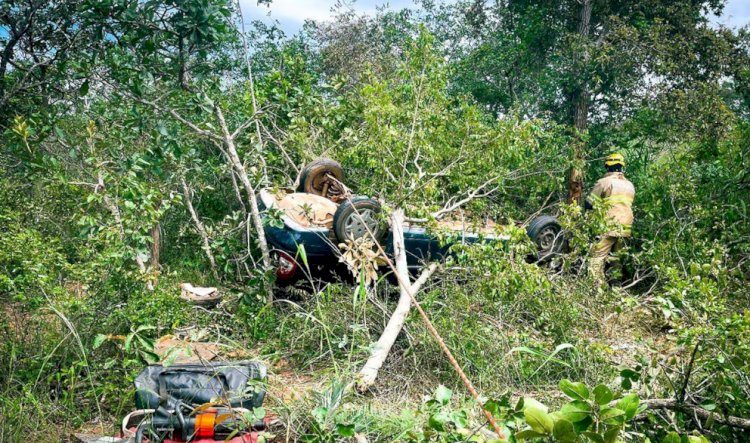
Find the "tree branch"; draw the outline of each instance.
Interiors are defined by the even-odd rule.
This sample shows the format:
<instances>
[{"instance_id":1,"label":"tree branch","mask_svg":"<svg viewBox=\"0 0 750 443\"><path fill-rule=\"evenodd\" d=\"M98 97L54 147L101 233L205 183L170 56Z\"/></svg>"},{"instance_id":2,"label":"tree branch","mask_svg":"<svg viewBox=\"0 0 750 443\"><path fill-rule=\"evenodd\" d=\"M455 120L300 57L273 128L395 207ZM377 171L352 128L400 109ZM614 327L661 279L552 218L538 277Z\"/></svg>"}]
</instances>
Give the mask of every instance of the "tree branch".
<instances>
[{"instance_id":1,"label":"tree branch","mask_svg":"<svg viewBox=\"0 0 750 443\"><path fill-rule=\"evenodd\" d=\"M411 309L411 298L408 292L417 293L421 287L437 269L437 264L433 263L422 272L420 276L415 282L410 284L408 291L405 287L401 288L399 300L386 326L374 347L369 358L360 371L357 385L358 391L364 391L373 385L381 368L398 336ZM403 231L404 213L402 209L396 209L391 216L392 233L394 254L398 273L408 280L407 254L405 248Z\"/></svg>"},{"instance_id":2,"label":"tree branch","mask_svg":"<svg viewBox=\"0 0 750 443\"><path fill-rule=\"evenodd\" d=\"M651 410L655 410L666 409L685 413L692 414L704 420L712 419L716 423L744 430L750 430L750 419L726 415L722 415L716 412L709 411L698 406L679 402L675 399L647 399L640 402L645 405ZM614 401L610 406L617 405Z\"/></svg>"}]
</instances>

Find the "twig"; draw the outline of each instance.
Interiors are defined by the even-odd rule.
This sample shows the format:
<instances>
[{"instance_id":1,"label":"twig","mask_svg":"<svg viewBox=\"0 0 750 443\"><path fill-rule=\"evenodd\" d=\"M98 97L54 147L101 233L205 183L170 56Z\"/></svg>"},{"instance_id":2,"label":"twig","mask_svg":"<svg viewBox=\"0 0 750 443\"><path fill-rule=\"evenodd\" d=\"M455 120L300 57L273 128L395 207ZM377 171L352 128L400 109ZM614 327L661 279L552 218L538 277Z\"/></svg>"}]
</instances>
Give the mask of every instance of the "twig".
<instances>
[{"instance_id":1,"label":"twig","mask_svg":"<svg viewBox=\"0 0 750 443\"><path fill-rule=\"evenodd\" d=\"M694 362L699 348L702 341L702 337L699 337L691 355L681 388L678 394L678 400L681 404L684 402L690 377L692 372Z\"/></svg>"},{"instance_id":2,"label":"twig","mask_svg":"<svg viewBox=\"0 0 750 443\"><path fill-rule=\"evenodd\" d=\"M195 225L196 229L202 240L203 246L202 248L208 258L212 273L215 279L218 281L219 277L215 258L211 249L209 237L202 222L199 217L192 204L191 191L184 177L180 177L180 178L185 204Z\"/></svg>"}]
</instances>

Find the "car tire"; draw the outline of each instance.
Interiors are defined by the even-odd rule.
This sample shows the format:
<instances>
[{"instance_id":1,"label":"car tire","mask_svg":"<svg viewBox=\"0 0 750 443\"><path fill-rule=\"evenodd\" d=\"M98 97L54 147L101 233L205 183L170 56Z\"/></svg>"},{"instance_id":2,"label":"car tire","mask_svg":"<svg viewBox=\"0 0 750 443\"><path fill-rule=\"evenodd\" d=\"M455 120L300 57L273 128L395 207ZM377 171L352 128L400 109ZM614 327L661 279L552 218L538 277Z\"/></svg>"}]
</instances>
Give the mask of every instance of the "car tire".
<instances>
[{"instance_id":1,"label":"car tire","mask_svg":"<svg viewBox=\"0 0 750 443\"><path fill-rule=\"evenodd\" d=\"M331 181L328 177L329 175L335 179L334 186L336 181L340 183L343 181L343 170L340 164L333 160L326 158L320 158L307 165L303 170L300 177L300 182L297 188L297 192L303 192L327 197L327 195L323 195L325 189L330 189ZM328 181L328 187L325 186Z\"/></svg>"},{"instance_id":2,"label":"car tire","mask_svg":"<svg viewBox=\"0 0 750 443\"><path fill-rule=\"evenodd\" d=\"M334 215L333 222L334 233L339 241L343 242L347 240L355 240L362 237L373 235L375 241L380 243L386 233L386 229L380 218L382 210L381 206L377 200L363 196L359 196L343 201L340 205Z\"/></svg>"},{"instance_id":3,"label":"car tire","mask_svg":"<svg viewBox=\"0 0 750 443\"><path fill-rule=\"evenodd\" d=\"M540 261L550 258L563 252L565 242L562 233L562 227L555 217L547 215L542 215L533 219L527 228L527 234L536 245L538 249L537 256Z\"/></svg>"}]
</instances>

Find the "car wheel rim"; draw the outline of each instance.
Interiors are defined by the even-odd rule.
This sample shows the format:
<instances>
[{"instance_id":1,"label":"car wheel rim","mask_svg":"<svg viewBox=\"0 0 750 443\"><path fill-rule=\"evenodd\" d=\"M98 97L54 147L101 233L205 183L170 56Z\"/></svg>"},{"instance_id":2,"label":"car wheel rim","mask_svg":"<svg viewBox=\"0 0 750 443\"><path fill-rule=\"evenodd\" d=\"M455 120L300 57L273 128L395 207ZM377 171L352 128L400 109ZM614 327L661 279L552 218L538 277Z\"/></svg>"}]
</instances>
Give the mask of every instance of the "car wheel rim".
<instances>
[{"instance_id":1,"label":"car wheel rim","mask_svg":"<svg viewBox=\"0 0 750 443\"><path fill-rule=\"evenodd\" d=\"M372 232L374 235L378 227L375 211L371 209L360 209L356 212L352 213L345 223L345 233L349 239L356 239L368 235L368 232Z\"/></svg>"},{"instance_id":2,"label":"car wheel rim","mask_svg":"<svg viewBox=\"0 0 750 443\"><path fill-rule=\"evenodd\" d=\"M555 244L557 236L557 230L553 227L548 227L541 232L538 236L538 239L540 250L544 252L547 252L551 250Z\"/></svg>"}]
</instances>

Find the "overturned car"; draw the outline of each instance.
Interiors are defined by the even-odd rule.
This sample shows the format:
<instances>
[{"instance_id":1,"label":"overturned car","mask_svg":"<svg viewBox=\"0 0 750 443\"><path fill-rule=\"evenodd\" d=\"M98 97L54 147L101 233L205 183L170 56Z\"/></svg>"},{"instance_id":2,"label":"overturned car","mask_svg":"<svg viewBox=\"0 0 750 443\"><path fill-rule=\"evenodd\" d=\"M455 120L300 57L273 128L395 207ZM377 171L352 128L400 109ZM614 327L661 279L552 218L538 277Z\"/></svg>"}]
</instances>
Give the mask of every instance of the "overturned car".
<instances>
[{"instance_id":1,"label":"overturned car","mask_svg":"<svg viewBox=\"0 0 750 443\"><path fill-rule=\"evenodd\" d=\"M353 196L343 183L343 170L337 162L329 159L318 159L303 169L297 189L264 189L260 191L258 201L265 218L265 232L276 267L277 284L287 284L293 282L302 275L303 265L319 275L327 273L341 274L339 244L367 237L379 243L388 255L392 255L393 242L387 224L383 222L381 204L375 199L364 196ZM508 239L496 234L493 222L480 227L466 225L462 223L441 221L439 227L455 233L449 242L440 241L436 236L430 234L425 226L410 222L405 223L403 231L409 269L416 269L429 260L441 260L457 242L472 243L479 241L496 241L503 242ZM542 259L562 252L563 242L561 226L553 216L542 215L533 219L525 229L538 248L538 258Z\"/></svg>"}]
</instances>

